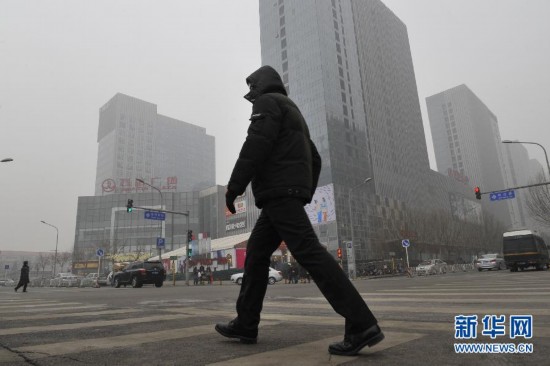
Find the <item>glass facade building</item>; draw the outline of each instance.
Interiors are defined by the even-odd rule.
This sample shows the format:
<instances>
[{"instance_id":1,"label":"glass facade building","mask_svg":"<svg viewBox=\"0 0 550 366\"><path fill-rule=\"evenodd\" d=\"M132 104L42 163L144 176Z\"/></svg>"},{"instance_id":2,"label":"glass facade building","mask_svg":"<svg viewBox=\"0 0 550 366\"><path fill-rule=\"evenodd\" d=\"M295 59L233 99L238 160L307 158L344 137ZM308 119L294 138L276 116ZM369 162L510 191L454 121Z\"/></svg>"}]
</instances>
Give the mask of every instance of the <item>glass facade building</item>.
<instances>
[{"instance_id":1,"label":"glass facade building","mask_svg":"<svg viewBox=\"0 0 550 366\"><path fill-rule=\"evenodd\" d=\"M353 238L353 249L355 260L388 257L384 243L376 239L375 231L381 225L386 225L389 220L382 211L401 210L411 206L430 209L424 187L429 175L429 162L406 26L379 0L360 1L346 0L314 1L259 0L261 37L262 63L273 66L281 75L291 98L297 103L307 122L314 142L319 150L323 163L319 186L333 184L336 221L317 227L320 238L334 255L338 247L346 247ZM374 178L369 183L361 184L368 177Z\"/></svg>"},{"instance_id":2,"label":"glass facade building","mask_svg":"<svg viewBox=\"0 0 550 366\"><path fill-rule=\"evenodd\" d=\"M479 186L482 192L488 192L502 190L510 186L510 166L506 162L504 154L504 147L501 141L497 118L477 96L464 84L426 98L437 166L439 173L462 175L471 187ZM511 207L514 203L509 200L491 202L484 207L508 227L511 223Z\"/></svg>"},{"instance_id":3,"label":"glass facade building","mask_svg":"<svg viewBox=\"0 0 550 366\"><path fill-rule=\"evenodd\" d=\"M207 134L204 128L158 114L157 105L118 93L100 109L100 115L98 133L98 154L96 174L95 195L131 192L141 192L150 190L149 186L137 184L134 179L138 178L165 191L179 192L198 191L215 185L215 138Z\"/></svg>"}]
</instances>

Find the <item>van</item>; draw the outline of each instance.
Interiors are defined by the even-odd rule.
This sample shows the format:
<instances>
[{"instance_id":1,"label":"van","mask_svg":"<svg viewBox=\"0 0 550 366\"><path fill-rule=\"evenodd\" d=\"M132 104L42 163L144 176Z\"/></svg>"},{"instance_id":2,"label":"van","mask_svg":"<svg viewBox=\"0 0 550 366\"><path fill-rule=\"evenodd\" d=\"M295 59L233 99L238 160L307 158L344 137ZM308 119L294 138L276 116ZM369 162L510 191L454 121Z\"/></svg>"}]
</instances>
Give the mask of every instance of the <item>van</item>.
<instances>
[{"instance_id":1,"label":"van","mask_svg":"<svg viewBox=\"0 0 550 366\"><path fill-rule=\"evenodd\" d=\"M517 230L503 233L503 254L506 265L512 273L531 267L541 270L548 269L550 265L550 257L548 248L542 237L532 230Z\"/></svg>"}]
</instances>

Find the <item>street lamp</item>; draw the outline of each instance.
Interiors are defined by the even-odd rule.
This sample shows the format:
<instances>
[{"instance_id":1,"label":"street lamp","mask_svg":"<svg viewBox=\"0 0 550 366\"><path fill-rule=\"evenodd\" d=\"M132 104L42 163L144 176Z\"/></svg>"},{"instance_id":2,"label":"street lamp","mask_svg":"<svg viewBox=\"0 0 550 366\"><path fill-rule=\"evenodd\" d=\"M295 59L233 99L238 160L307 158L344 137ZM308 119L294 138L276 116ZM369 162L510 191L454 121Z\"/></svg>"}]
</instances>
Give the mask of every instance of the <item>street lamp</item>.
<instances>
[{"instance_id":1,"label":"street lamp","mask_svg":"<svg viewBox=\"0 0 550 366\"><path fill-rule=\"evenodd\" d=\"M57 227L42 220L41 219L41 223L52 227L56 229L56 245L54 259L54 264L53 277L55 277L56 273L57 254L58 250L58 233L59 231Z\"/></svg>"},{"instance_id":2,"label":"street lamp","mask_svg":"<svg viewBox=\"0 0 550 366\"><path fill-rule=\"evenodd\" d=\"M348 194L348 205L350 218L351 234L351 241L352 249L353 251L354 241L353 218L352 214L351 199L351 194L353 190L372 180L372 177L369 177L359 184L355 186L350 188ZM355 257L353 257L353 269L354 269L353 273L352 278L355 278L356 274L355 265ZM348 269L349 271L350 264L348 260Z\"/></svg>"},{"instance_id":3,"label":"street lamp","mask_svg":"<svg viewBox=\"0 0 550 366\"><path fill-rule=\"evenodd\" d=\"M1 160L0 161L0 162L4 163L5 162L10 162L14 160L11 158L6 158Z\"/></svg>"},{"instance_id":4,"label":"street lamp","mask_svg":"<svg viewBox=\"0 0 550 366\"><path fill-rule=\"evenodd\" d=\"M159 192L161 200L161 204L160 206L162 211L163 207L163 202L164 202L162 193L160 189L152 185L147 183L143 180L138 178L135 180L150 187L154 189ZM162 260L161 255L161 249L162 248L158 247L158 252L159 260L163 261ZM160 221L160 236L158 237L162 238L162 221Z\"/></svg>"},{"instance_id":5,"label":"street lamp","mask_svg":"<svg viewBox=\"0 0 550 366\"><path fill-rule=\"evenodd\" d=\"M517 141L507 140L503 140L502 143L515 143L528 144L532 144L537 145L543 149L545 156L547 167L549 176L550 178L550 165L547 153L545 149L541 144L534 142L527 142Z\"/></svg>"}]
</instances>

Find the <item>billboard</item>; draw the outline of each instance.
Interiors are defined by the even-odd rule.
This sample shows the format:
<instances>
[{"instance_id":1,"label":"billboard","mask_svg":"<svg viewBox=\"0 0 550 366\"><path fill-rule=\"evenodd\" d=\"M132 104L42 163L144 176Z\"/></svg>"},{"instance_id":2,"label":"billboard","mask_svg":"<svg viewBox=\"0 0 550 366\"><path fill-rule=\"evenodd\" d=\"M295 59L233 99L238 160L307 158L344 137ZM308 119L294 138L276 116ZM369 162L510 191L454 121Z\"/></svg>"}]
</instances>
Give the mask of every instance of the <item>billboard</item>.
<instances>
[{"instance_id":1,"label":"billboard","mask_svg":"<svg viewBox=\"0 0 550 366\"><path fill-rule=\"evenodd\" d=\"M336 220L336 216L334 200L334 194L333 183L317 188L310 204L306 205L305 208L307 214L310 220L313 225L331 222Z\"/></svg>"},{"instance_id":2,"label":"billboard","mask_svg":"<svg viewBox=\"0 0 550 366\"><path fill-rule=\"evenodd\" d=\"M245 229L247 226L247 208L246 195L243 195L236 198L234 205L236 210L236 214L232 214L225 206L226 229L226 233L229 234L235 231Z\"/></svg>"}]
</instances>

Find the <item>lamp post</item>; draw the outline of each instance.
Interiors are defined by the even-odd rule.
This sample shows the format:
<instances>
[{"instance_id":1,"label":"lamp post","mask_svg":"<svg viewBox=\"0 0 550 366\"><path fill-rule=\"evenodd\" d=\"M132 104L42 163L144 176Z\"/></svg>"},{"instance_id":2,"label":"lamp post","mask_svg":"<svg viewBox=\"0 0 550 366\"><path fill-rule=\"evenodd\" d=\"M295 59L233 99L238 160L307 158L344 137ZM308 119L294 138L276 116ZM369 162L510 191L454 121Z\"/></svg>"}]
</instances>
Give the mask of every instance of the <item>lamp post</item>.
<instances>
[{"instance_id":1,"label":"lamp post","mask_svg":"<svg viewBox=\"0 0 550 366\"><path fill-rule=\"evenodd\" d=\"M56 273L57 254L58 252L58 233L59 231L57 227L44 221L45 220L41 220L41 223L47 225L56 229L56 244L54 258L54 264L53 277L55 277Z\"/></svg>"},{"instance_id":2,"label":"lamp post","mask_svg":"<svg viewBox=\"0 0 550 366\"><path fill-rule=\"evenodd\" d=\"M348 206L350 218L351 240L352 251L354 252L354 239L353 220L351 202L351 194L353 190L372 180L372 177L368 177L370 178L367 178L361 183L355 186L350 188L348 194ZM352 278L355 278L356 274L355 265L355 255L353 258L353 269L354 269L353 273ZM348 260L348 262L348 272L350 264Z\"/></svg>"},{"instance_id":3,"label":"lamp post","mask_svg":"<svg viewBox=\"0 0 550 366\"><path fill-rule=\"evenodd\" d=\"M0 162L4 163L5 162L11 162L14 160L11 158L7 158L0 160Z\"/></svg>"},{"instance_id":4,"label":"lamp post","mask_svg":"<svg viewBox=\"0 0 550 366\"><path fill-rule=\"evenodd\" d=\"M502 143L506 143L507 144L512 143L531 144L537 145L543 149L545 156L547 167L549 176L550 178L550 165L548 157L546 150L541 144L534 142L513 141L511 141L513 140L503 140Z\"/></svg>"},{"instance_id":5,"label":"lamp post","mask_svg":"<svg viewBox=\"0 0 550 366\"><path fill-rule=\"evenodd\" d=\"M161 211L163 208L163 197L162 193L160 189L152 185L147 183L143 180L138 178L135 180L150 187L154 189L159 192L161 200ZM161 253L161 249L162 248L158 247L158 252L159 260L162 261ZM162 238L162 221L160 221L160 236L158 237Z\"/></svg>"}]
</instances>

